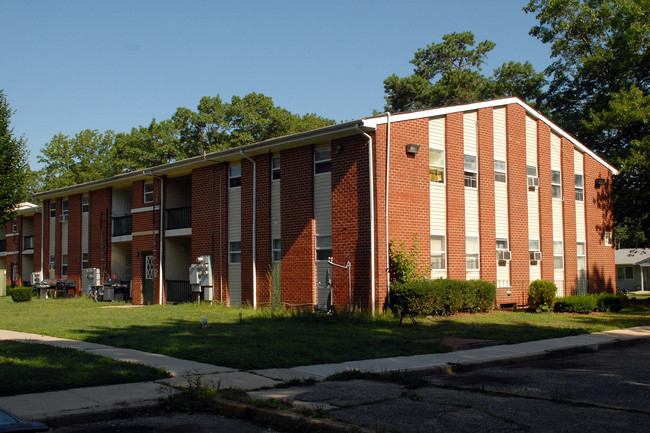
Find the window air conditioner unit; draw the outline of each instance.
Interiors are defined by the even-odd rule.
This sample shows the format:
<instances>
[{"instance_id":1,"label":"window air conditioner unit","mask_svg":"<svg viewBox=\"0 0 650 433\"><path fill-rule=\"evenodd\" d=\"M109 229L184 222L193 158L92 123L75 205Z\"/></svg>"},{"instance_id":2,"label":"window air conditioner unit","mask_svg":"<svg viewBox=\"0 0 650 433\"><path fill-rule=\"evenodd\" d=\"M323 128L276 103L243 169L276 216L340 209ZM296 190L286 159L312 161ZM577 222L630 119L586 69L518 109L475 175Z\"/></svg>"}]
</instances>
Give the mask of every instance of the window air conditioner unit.
<instances>
[{"instance_id":1,"label":"window air conditioner unit","mask_svg":"<svg viewBox=\"0 0 650 433\"><path fill-rule=\"evenodd\" d=\"M60 214L59 217L59 222L67 222L68 220L68 214Z\"/></svg>"},{"instance_id":2,"label":"window air conditioner unit","mask_svg":"<svg viewBox=\"0 0 650 433\"><path fill-rule=\"evenodd\" d=\"M539 187L539 178L537 177L530 177L530 175L527 179L528 181L528 185L529 189L533 190Z\"/></svg>"},{"instance_id":3,"label":"window air conditioner unit","mask_svg":"<svg viewBox=\"0 0 650 433\"><path fill-rule=\"evenodd\" d=\"M530 251L530 260L533 261L541 261L542 258L541 253L542 252L536 251Z\"/></svg>"},{"instance_id":4,"label":"window air conditioner unit","mask_svg":"<svg viewBox=\"0 0 650 433\"><path fill-rule=\"evenodd\" d=\"M499 261L510 261L511 259L511 253L512 252L503 250L501 251L497 251L497 257Z\"/></svg>"}]
</instances>

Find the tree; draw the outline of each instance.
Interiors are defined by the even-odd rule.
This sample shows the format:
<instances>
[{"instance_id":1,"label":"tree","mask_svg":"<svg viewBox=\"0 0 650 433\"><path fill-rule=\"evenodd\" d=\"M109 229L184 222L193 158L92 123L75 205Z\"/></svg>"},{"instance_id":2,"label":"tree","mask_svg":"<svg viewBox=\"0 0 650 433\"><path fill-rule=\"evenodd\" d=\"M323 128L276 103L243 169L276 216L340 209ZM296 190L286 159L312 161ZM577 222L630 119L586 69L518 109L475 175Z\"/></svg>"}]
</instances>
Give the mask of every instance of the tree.
<instances>
[{"instance_id":1,"label":"tree","mask_svg":"<svg viewBox=\"0 0 650 433\"><path fill-rule=\"evenodd\" d=\"M508 62L495 70L493 76L487 77L480 72L488 54L495 46L494 42L486 40L476 44L474 35L470 32L454 33L443 35L443 42L431 44L415 53L411 63L415 65L413 76L399 77L394 74L388 77L384 82L386 104L385 109L389 111L406 111L434 107L454 105L498 97L517 96L532 103L538 99L545 84L544 74L535 72L530 63Z\"/></svg>"},{"instance_id":2,"label":"tree","mask_svg":"<svg viewBox=\"0 0 650 433\"><path fill-rule=\"evenodd\" d=\"M550 78L549 88L542 102L544 111L549 113L553 120L574 134L582 141L621 168L614 182L614 201L617 241L623 248L647 245L650 238L650 176L648 172L650 161L650 28L650 0L530 0L524 11L536 14L539 24L531 29L530 34L551 45L553 61L545 71Z\"/></svg>"},{"instance_id":3,"label":"tree","mask_svg":"<svg viewBox=\"0 0 650 433\"><path fill-rule=\"evenodd\" d=\"M26 196L25 191L26 173L28 169L26 144L23 137L17 138L13 136L13 128L11 128L11 117L14 112L9 105L3 90L0 90L0 173L2 173L2 182L0 182L0 224L3 224L10 220L15 214L16 205L25 200Z\"/></svg>"}]
</instances>

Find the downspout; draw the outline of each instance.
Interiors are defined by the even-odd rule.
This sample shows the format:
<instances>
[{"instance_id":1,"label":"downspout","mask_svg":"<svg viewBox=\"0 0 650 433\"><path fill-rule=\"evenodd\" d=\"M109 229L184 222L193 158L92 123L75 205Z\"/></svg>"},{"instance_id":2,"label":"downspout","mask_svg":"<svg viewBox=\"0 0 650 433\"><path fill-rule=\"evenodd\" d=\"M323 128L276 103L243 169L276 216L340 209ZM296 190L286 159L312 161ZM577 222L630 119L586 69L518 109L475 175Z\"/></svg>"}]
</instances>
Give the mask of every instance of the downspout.
<instances>
[{"instance_id":1,"label":"downspout","mask_svg":"<svg viewBox=\"0 0 650 433\"><path fill-rule=\"evenodd\" d=\"M41 205L41 238L40 259L40 264L41 280L45 280L45 277L43 269L44 249L44 207L44 201Z\"/></svg>"},{"instance_id":2,"label":"downspout","mask_svg":"<svg viewBox=\"0 0 650 433\"><path fill-rule=\"evenodd\" d=\"M160 253L159 264L159 304L163 306L163 277L164 239L163 235L164 223L164 188L165 178L159 178L161 187L160 214L160 219L159 234L160 244L159 249Z\"/></svg>"},{"instance_id":3,"label":"downspout","mask_svg":"<svg viewBox=\"0 0 650 433\"><path fill-rule=\"evenodd\" d=\"M388 304L390 304L390 258L389 235L389 202L390 166L390 112L385 112L387 119L387 132L386 151L385 196L385 238L386 260L386 272L387 298Z\"/></svg>"},{"instance_id":4,"label":"downspout","mask_svg":"<svg viewBox=\"0 0 650 433\"><path fill-rule=\"evenodd\" d=\"M375 314L375 300L376 296L375 289L375 234L374 223L375 225L374 216L374 181L373 162L372 141L372 137L366 133L362 131L358 125L356 125L357 130L368 139L369 176L369 183L370 189L369 193L370 197L370 254L371 258L370 262L371 266L371 280L370 284L371 296L371 313L373 317Z\"/></svg>"},{"instance_id":5,"label":"downspout","mask_svg":"<svg viewBox=\"0 0 650 433\"><path fill-rule=\"evenodd\" d=\"M253 206L252 249L253 290L253 308L256 309L257 303L257 284L256 261L256 161L251 158L245 154L243 149L239 149L242 156L253 163Z\"/></svg>"}]
</instances>

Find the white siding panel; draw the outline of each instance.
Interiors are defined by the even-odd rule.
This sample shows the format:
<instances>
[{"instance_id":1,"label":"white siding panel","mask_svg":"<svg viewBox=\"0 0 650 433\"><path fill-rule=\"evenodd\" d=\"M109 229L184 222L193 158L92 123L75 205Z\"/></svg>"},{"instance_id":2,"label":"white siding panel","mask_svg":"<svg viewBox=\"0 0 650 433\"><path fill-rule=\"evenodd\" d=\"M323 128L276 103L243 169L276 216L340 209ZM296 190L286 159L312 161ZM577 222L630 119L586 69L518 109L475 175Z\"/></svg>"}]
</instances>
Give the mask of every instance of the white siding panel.
<instances>
[{"instance_id":1,"label":"white siding panel","mask_svg":"<svg viewBox=\"0 0 650 433\"><path fill-rule=\"evenodd\" d=\"M432 183L430 189L430 226L431 234L442 233L442 234L446 233L446 191L444 185L436 184Z\"/></svg>"},{"instance_id":2,"label":"white siding panel","mask_svg":"<svg viewBox=\"0 0 650 433\"><path fill-rule=\"evenodd\" d=\"M555 279L555 283L557 288L556 296L559 297L564 297L564 270L556 269L554 275Z\"/></svg>"},{"instance_id":3,"label":"white siding panel","mask_svg":"<svg viewBox=\"0 0 650 433\"><path fill-rule=\"evenodd\" d=\"M241 188L230 188L228 195L228 236L229 240L241 240Z\"/></svg>"},{"instance_id":4,"label":"white siding panel","mask_svg":"<svg viewBox=\"0 0 650 433\"><path fill-rule=\"evenodd\" d=\"M532 118L528 116L526 118L526 165L533 166L537 167L537 122Z\"/></svg>"},{"instance_id":5,"label":"white siding panel","mask_svg":"<svg viewBox=\"0 0 650 433\"><path fill-rule=\"evenodd\" d=\"M229 306L237 306L241 305L242 299L241 274L241 264L228 264L228 275L229 297Z\"/></svg>"},{"instance_id":6,"label":"white siding panel","mask_svg":"<svg viewBox=\"0 0 650 433\"><path fill-rule=\"evenodd\" d=\"M56 227L57 221L56 223L56 218L50 218L50 222L49 239L50 254L54 254L55 248L55 233ZM44 260L49 260L49 258L44 258Z\"/></svg>"},{"instance_id":7,"label":"white siding panel","mask_svg":"<svg viewBox=\"0 0 650 433\"><path fill-rule=\"evenodd\" d=\"M272 224L271 226L272 238L281 238L281 194L280 181L273 181L271 187L271 220Z\"/></svg>"},{"instance_id":8,"label":"white siding panel","mask_svg":"<svg viewBox=\"0 0 650 433\"><path fill-rule=\"evenodd\" d=\"M540 262L538 262L534 265L530 265L529 275L530 279L531 282L538 279L541 279L541 267ZM552 257L545 259L548 260L553 260L553 258ZM541 260L545 260L544 256Z\"/></svg>"},{"instance_id":9,"label":"white siding panel","mask_svg":"<svg viewBox=\"0 0 650 433\"><path fill-rule=\"evenodd\" d=\"M551 170L561 171L561 141L560 137L554 134L551 134L551 138L550 142L551 146L550 152L551 160Z\"/></svg>"},{"instance_id":10,"label":"white siding panel","mask_svg":"<svg viewBox=\"0 0 650 433\"><path fill-rule=\"evenodd\" d=\"M445 117L439 117L430 119L429 124L429 147L439 149L445 149Z\"/></svg>"},{"instance_id":11,"label":"white siding panel","mask_svg":"<svg viewBox=\"0 0 650 433\"><path fill-rule=\"evenodd\" d=\"M506 108L495 108L493 111L493 126L494 148L494 159L507 160L506 155Z\"/></svg>"},{"instance_id":12,"label":"white siding panel","mask_svg":"<svg viewBox=\"0 0 650 433\"><path fill-rule=\"evenodd\" d=\"M510 287L509 281L510 275L510 262L506 262L506 266L501 266L497 265L497 287Z\"/></svg>"},{"instance_id":13,"label":"white siding panel","mask_svg":"<svg viewBox=\"0 0 650 433\"><path fill-rule=\"evenodd\" d=\"M479 235L479 222L478 217L479 213L478 208L478 190L466 188L465 191L465 225L466 235L468 236L472 235L477 236Z\"/></svg>"},{"instance_id":14,"label":"white siding panel","mask_svg":"<svg viewBox=\"0 0 650 433\"><path fill-rule=\"evenodd\" d=\"M331 199L331 173L323 173L314 177L314 215L316 226L316 234L332 234L332 229L331 212L332 208Z\"/></svg>"},{"instance_id":15,"label":"white siding panel","mask_svg":"<svg viewBox=\"0 0 650 433\"><path fill-rule=\"evenodd\" d=\"M528 191L527 195L528 213L528 221L529 239L540 239L539 232L540 234L539 225L539 197L537 191Z\"/></svg>"},{"instance_id":16,"label":"white siding panel","mask_svg":"<svg viewBox=\"0 0 650 433\"><path fill-rule=\"evenodd\" d=\"M477 112L469 112L464 114L463 120L464 122L463 130L464 136L464 153L471 155L477 155Z\"/></svg>"},{"instance_id":17,"label":"white siding panel","mask_svg":"<svg viewBox=\"0 0 650 433\"><path fill-rule=\"evenodd\" d=\"M508 222L508 209L507 186L505 183L495 182L495 230L497 238L508 238L509 229Z\"/></svg>"},{"instance_id":18,"label":"white siding panel","mask_svg":"<svg viewBox=\"0 0 650 433\"><path fill-rule=\"evenodd\" d=\"M316 298L315 303L319 305L319 307L325 307L329 304L331 304L330 293L329 286L327 285L328 277L331 278L331 274L332 270L330 265L326 262L316 262Z\"/></svg>"},{"instance_id":19,"label":"white siding panel","mask_svg":"<svg viewBox=\"0 0 650 433\"><path fill-rule=\"evenodd\" d=\"M67 256L68 252L68 224L67 222L65 223L61 223L61 227L62 235L61 239L62 241L62 254Z\"/></svg>"},{"instance_id":20,"label":"white siding panel","mask_svg":"<svg viewBox=\"0 0 650 433\"><path fill-rule=\"evenodd\" d=\"M586 229L585 214L584 201L576 201L576 234L577 242L586 242ZM584 165L583 154L576 150L574 153L574 169L576 174L584 174ZM586 181L583 175L583 185L586 185ZM569 197L568 193L566 196Z\"/></svg>"},{"instance_id":21,"label":"white siding panel","mask_svg":"<svg viewBox=\"0 0 650 433\"><path fill-rule=\"evenodd\" d=\"M89 253L89 212L83 212L82 217L82 253Z\"/></svg>"},{"instance_id":22,"label":"white siding panel","mask_svg":"<svg viewBox=\"0 0 650 433\"><path fill-rule=\"evenodd\" d=\"M555 240L562 240L563 238L562 202L561 200L553 200L552 204L553 224L553 236Z\"/></svg>"},{"instance_id":23,"label":"white siding panel","mask_svg":"<svg viewBox=\"0 0 650 433\"><path fill-rule=\"evenodd\" d=\"M575 149L574 154L574 170L576 174L583 174L584 170L583 154Z\"/></svg>"}]
</instances>

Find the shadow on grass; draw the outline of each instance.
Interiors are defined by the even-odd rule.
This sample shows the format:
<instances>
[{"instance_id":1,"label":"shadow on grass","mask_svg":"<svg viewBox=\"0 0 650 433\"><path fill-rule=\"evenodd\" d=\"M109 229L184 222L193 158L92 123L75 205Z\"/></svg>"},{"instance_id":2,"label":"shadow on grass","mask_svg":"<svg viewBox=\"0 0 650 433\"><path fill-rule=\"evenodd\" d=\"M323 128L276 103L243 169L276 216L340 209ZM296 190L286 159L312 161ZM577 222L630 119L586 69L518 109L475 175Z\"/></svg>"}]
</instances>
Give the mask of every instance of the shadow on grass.
<instances>
[{"instance_id":1,"label":"shadow on grass","mask_svg":"<svg viewBox=\"0 0 650 433\"><path fill-rule=\"evenodd\" d=\"M419 320L420 324L398 327L392 318L366 319L342 314L337 317L321 316L305 313L297 315L251 315L229 323L218 322L218 318L210 318L210 327L200 328L198 320L172 319L149 325L129 325L118 328L97 326L83 331L84 340L115 346L129 348L245 370L286 367L450 351L439 342L443 337L451 337L498 340L511 343L575 335L609 329L631 327L646 323L649 309L645 308L640 314L607 314L582 316L568 315L495 312L490 314Z\"/></svg>"}]
</instances>

